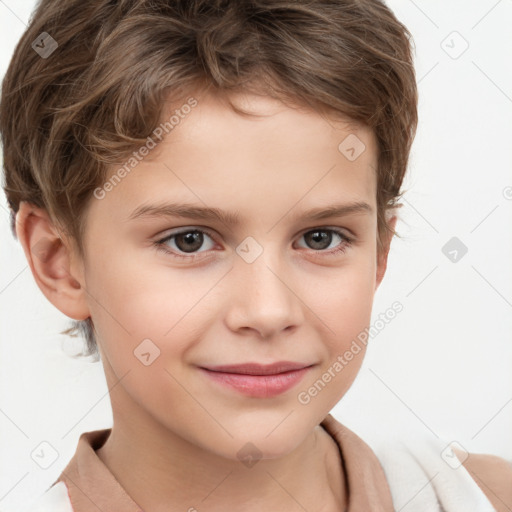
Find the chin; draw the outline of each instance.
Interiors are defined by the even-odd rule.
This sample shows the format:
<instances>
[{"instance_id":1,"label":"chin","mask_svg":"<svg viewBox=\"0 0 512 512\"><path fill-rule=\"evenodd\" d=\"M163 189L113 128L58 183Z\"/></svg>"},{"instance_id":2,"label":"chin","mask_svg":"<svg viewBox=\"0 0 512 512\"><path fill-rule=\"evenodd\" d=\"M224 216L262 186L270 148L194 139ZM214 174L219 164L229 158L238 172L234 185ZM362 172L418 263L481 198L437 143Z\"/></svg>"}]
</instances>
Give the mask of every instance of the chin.
<instances>
[{"instance_id":1,"label":"chin","mask_svg":"<svg viewBox=\"0 0 512 512\"><path fill-rule=\"evenodd\" d=\"M308 435L310 431L303 430L296 424L281 425L277 422L270 425L278 425L280 426L270 428L267 423L263 428L249 428L245 430L239 431L234 442L236 456L239 458L247 454L257 456L262 460L269 460L282 458L295 450L305 439Z\"/></svg>"}]
</instances>

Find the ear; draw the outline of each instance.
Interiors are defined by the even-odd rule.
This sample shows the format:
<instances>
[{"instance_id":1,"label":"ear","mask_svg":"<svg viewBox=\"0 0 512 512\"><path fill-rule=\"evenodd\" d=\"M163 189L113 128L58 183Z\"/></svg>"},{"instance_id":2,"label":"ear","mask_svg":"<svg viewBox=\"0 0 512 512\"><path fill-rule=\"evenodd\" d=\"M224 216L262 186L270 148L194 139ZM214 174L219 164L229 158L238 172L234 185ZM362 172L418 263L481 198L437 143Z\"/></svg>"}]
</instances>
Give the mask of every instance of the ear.
<instances>
[{"instance_id":1,"label":"ear","mask_svg":"<svg viewBox=\"0 0 512 512\"><path fill-rule=\"evenodd\" d=\"M377 262L376 282L375 291L376 291L382 281L386 271L387 267L387 263L388 255L392 239L392 235L390 233L388 237L384 242L384 246L380 254L378 255ZM391 229L395 229L397 219L397 215L392 215L387 222Z\"/></svg>"},{"instance_id":2,"label":"ear","mask_svg":"<svg viewBox=\"0 0 512 512\"><path fill-rule=\"evenodd\" d=\"M25 255L35 280L42 292L51 303L67 316L76 320L84 320L90 316L86 298L85 288L79 281L84 282L83 275L83 267L80 260L72 251L72 244L66 243L55 227L46 211L22 200L16 216L16 235L22 245Z\"/></svg>"}]
</instances>

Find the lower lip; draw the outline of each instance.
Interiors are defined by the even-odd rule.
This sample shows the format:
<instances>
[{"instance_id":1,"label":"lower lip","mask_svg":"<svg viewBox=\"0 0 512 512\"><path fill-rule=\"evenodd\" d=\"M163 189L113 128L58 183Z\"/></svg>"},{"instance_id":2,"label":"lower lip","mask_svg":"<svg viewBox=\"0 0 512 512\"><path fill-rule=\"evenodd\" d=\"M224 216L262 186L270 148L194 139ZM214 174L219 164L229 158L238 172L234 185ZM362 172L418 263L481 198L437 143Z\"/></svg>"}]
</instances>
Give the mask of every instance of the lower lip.
<instances>
[{"instance_id":1,"label":"lower lip","mask_svg":"<svg viewBox=\"0 0 512 512\"><path fill-rule=\"evenodd\" d=\"M233 388L241 393L252 397L263 398L268 398L280 395L298 384L311 367L308 367L272 375L252 375L217 372L201 368L201 371L213 380L223 385Z\"/></svg>"}]
</instances>

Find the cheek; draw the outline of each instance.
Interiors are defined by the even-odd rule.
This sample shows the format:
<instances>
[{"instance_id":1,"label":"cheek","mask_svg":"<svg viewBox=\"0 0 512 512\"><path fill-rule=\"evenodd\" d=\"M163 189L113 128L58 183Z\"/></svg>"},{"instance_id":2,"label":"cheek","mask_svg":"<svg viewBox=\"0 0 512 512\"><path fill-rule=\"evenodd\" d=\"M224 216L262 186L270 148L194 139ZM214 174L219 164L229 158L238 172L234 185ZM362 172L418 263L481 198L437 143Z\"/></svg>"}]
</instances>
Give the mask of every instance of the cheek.
<instances>
[{"instance_id":1,"label":"cheek","mask_svg":"<svg viewBox=\"0 0 512 512\"><path fill-rule=\"evenodd\" d=\"M118 402L117 411L129 410L137 403L141 414L146 410L165 423L169 420L171 413L181 415L194 404L180 383L186 382L186 376L180 367L187 350L199 340L198 333L202 330L199 323L202 318L200 297L206 292L199 289L194 292L184 293L190 286L190 280L174 273L168 279L162 271L159 280L144 272L130 272L128 266L112 265L91 277L89 284L95 299L91 300L91 313L98 336L98 341L105 355L104 361L112 385L121 379L122 383L112 395L112 400Z\"/></svg>"},{"instance_id":2,"label":"cheek","mask_svg":"<svg viewBox=\"0 0 512 512\"><path fill-rule=\"evenodd\" d=\"M176 359L182 356L185 351L195 344L215 313L209 305L208 294L222 275L217 272L188 272L183 269L167 268L162 265L144 265L121 259L116 261L112 258L108 263L100 262L89 275L87 281L90 311L95 327L107 353L113 364L117 361L123 368L130 362L142 342L141 350L147 347L160 355L162 359ZM109 345L115 346L115 350L109 350ZM123 350L118 350L121 342Z\"/></svg>"},{"instance_id":3,"label":"cheek","mask_svg":"<svg viewBox=\"0 0 512 512\"><path fill-rule=\"evenodd\" d=\"M311 292L307 304L319 319L322 326L322 341L325 357L322 364L301 387L297 402L314 408L331 409L349 389L356 377L362 364L366 350L367 336L367 329L371 319L375 282L374 274L375 267L369 258L365 260L359 260L358 264L345 268L323 280L317 281L318 286Z\"/></svg>"},{"instance_id":4,"label":"cheek","mask_svg":"<svg viewBox=\"0 0 512 512\"><path fill-rule=\"evenodd\" d=\"M338 269L330 269L324 276L316 277L315 282L307 293L306 305L323 321L330 346L334 349L339 350L354 336L367 326L370 321L375 289L375 265L372 260L361 255L357 262Z\"/></svg>"}]
</instances>

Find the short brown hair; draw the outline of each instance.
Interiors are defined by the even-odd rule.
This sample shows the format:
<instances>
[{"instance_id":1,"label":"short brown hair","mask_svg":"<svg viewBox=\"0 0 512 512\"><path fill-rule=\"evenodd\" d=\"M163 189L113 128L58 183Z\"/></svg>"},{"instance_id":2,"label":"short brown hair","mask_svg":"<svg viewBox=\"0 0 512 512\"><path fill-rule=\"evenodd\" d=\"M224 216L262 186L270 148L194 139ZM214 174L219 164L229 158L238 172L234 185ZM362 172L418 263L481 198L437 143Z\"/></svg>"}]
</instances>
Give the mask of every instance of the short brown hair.
<instances>
[{"instance_id":1,"label":"short brown hair","mask_svg":"<svg viewBox=\"0 0 512 512\"><path fill-rule=\"evenodd\" d=\"M384 235L397 234L389 227L384 213L397 204L417 123L417 92L409 31L381 0L88 0L40 0L27 28L17 46L2 84L0 123L5 169L4 188L11 211L12 231L21 200L44 209L71 238L83 257L84 214L95 189L103 184L111 165L120 164L133 149L142 145L160 121L164 103L170 95L183 96L201 84L220 93L253 89L281 100L290 99L318 110L343 115L372 129L378 143L377 189L378 251L382 250ZM79 332L86 337L88 355L98 354L91 318L75 323L65 333ZM47 32L58 46L44 59L33 47Z\"/></svg>"}]
</instances>

